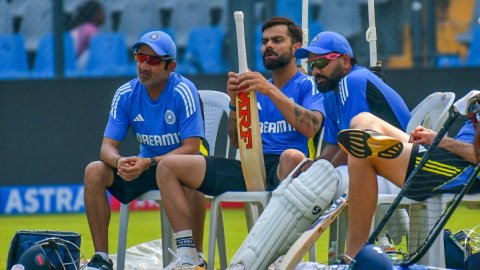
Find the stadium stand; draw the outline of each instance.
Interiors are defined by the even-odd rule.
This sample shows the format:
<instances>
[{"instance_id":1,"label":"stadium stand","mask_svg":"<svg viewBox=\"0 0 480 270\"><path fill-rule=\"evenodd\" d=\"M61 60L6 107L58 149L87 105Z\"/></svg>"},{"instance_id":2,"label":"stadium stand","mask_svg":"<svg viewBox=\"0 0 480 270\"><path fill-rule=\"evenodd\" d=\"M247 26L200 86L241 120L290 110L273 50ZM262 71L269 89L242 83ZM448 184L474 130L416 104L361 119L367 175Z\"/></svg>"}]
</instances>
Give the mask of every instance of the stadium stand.
<instances>
[{"instance_id":1,"label":"stadium stand","mask_svg":"<svg viewBox=\"0 0 480 270\"><path fill-rule=\"evenodd\" d=\"M13 21L12 14L9 2L6 1L8 0L0 0L0 34L12 34L13 32Z\"/></svg>"},{"instance_id":2,"label":"stadium stand","mask_svg":"<svg viewBox=\"0 0 480 270\"><path fill-rule=\"evenodd\" d=\"M0 79L4 79L25 78L28 76L28 70L27 53L24 46L24 40L23 36L19 34L15 34L7 35L0 34L0 57L1 61L0 68Z\"/></svg>"},{"instance_id":3,"label":"stadium stand","mask_svg":"<svg viewBox=\"0 0 480 270\"><path fill-rule=\"evenodd\" d=\"M190 33L185 49L185 61L189 62L199 73L220 73L226 71L226 66L223 60L223 44L225 36L223 29L219 26L200 26L194 28Z\"/></svg>"},{"instance_id":4,"label":"stadium stand","mask_svg":"<svg viewBox=\"0 0 480 270\"><path fill-rule=\"evenodd\" d=\"M472 38L466 62L466 65L471 66L480 66L480 26L477 26L473 31Z\"/></svg>"},{"instance_id":5,"label":"stadium stand","mask_svg":"<svg viewBox=\"0 0 480 270\"><path fill-rule=\"evenodd\" d=\"M55 51L55 42L54 37L52 33L48 33L41 38L35 55L35 59L33 69L31 73L31 78L53 78L55 74L55 57L54 59ZM76 56L72 36L67 32L63 35L64 57L64 75L67 77L72 77L78 74L77 73Z\"/></svg>"},{"instance_id":6,"label":"stadium stand","mask_svg":"<svg viewBox=\"0 0 480 270\"><path fill-rule=\"evenodd\" d=\"M160 1L142 0L128 1L130 0L121 0L120 2L124 4L119 7L120 15L119 26L118 31L123 33L125 37L127 46L130 47L136 42L141 35L153 29L157 29L161 28L160 11Z\"/></svg>"},{"instance_id":7,"label":"stadium stand","mask_svg":"<svg viewBox=\"0 0 480 270\"><path fill-rule=\"evenodd\" d=\"M125 44L125 38L123 33L99 33L91 39L89 47L89 54L85 70L80 74L87 76L119 76L132 74L132 71L128 62L128 50Z\"/></svg>"},{"instance_id":8,"label":"stadium stand","mask_svg":"<svg viewBox=\"0 0 480 270\"><path fill-rule=\"evenodd\" d=\"M472 17L472 12L475 0L466 0L462 1L451 1L446 12L446 18L443 20L438 20L436 33L437 37L437 52L441 55L445 54L448 55L457 55L462 59L466 58L468 51L468 45L460 42L456 39L456 36L467 31Z\"/></svg>"}]
</instances>

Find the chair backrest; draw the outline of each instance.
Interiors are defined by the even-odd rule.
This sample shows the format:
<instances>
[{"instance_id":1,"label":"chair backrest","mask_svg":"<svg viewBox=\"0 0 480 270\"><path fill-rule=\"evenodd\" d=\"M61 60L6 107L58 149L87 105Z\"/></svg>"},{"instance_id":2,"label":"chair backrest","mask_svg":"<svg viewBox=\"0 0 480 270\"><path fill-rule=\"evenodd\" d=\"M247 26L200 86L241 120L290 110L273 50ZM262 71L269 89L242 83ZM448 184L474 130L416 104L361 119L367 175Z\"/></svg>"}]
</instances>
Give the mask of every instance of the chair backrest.
<instances>
[{"instance_id":1,"label":"chair backrest","mask_svg":"<svg viewBox=\"0 0 480 270\"><path fill-rule=\"evenodd\" d=\"M448 112L453 103L455 99L455 93L451 92L436 92L429 95L416 106L411 112L411 118L407 126L406 132L408 134L415 128L420 125L438 132L441 127L448 117Z\"/></svg>"},{"instance_id":2,"label":"chair backrest","mask_svg":"<svg viewBox=\"0 0 480 270\"><path fill-rule=\"evenodd\" d=\"M86 75L98 76L109 75L113 76L124 75L129 72L128 57L128 50L125 41L125 36L121 33L97 33L91 40L89 46L89 55L86 66Z\"/></svg>"},{"instance_id":3,"label":"chair backrest","mask_svg":"<svg viewBox=\"0 0 480 270\"><path fill-rule=\"evenodd\" d=\"M0 68L0 78L13 78L20 77L27 74L28 70L27 53L24 46L24 39L22 35L18 34L13 34L11 35L0 35L0 57L1 61Z\"/></svg>"},{"instance_id":4,"label":"chair backrest","mask_svg":"<svg viewBox=\"0 0 480 270\"><path fill-rule=\"evenodd\" d=\"M53 33L48 33L41 37L37 51L36 51L33 72L32 76L37 77L49 78L54 77L55 71L55 41ZM72 36L68 33L64 33L63 37L64 55L64 71L66 76L74 76L77 69L76 60L76 55Z\"/></svg>"},{"instance_id":5,"label":"chair backrest","mask_svg":"<svg viewBox=\"0 0 480 270\"><path fill-rule=\"evenodd\" d=\"M215 153L215 149L217 137L219 130L221 120L224 113L228 117L230 111L229 108L230 97L226 94L218 91L212 90L200 90L199 93L203 103L204 116L205 122L205 134L206 138L209 143L210 147L210 154L213 156ZM227 149L229 147L228 142L226 145ZM228 151L224 152L227 153Z\"/></svg>"}]
</instances>

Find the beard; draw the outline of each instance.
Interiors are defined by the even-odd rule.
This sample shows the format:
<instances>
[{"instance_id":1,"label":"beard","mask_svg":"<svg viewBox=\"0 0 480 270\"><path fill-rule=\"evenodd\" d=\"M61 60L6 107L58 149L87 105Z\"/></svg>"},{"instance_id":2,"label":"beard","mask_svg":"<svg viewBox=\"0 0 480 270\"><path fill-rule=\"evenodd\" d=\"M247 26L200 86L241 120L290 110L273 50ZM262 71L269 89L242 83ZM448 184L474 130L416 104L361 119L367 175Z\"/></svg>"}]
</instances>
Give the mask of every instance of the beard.
<instances>
[{"instance_id":1,"label":"beard","mask_svg":"<svg viewBox=\"0 0 480 270\"><path fill-rule=\"evenodd\" d=\"M294 57L292 53L289 52L281 55L276 54L273 50L266 50L262 56L263 62L265 69L270 70L283 67L287 65L292 59ZM267 60L265 56L265 55L268 52L272 53L277 56L277 59L273 60Z\"/></svg>"},{"instance_id":2,"label":"beard","mask_svg":"<svg viewBox=\"0 0 480 270\"><path fill-rule=\"evenodd\" d=\"M341 79L344 77L342 73L342 69L340 65L337 65L330 76L323 76L319 74L315 74L315 79L319 78L323 78L325 80L323 83L319 84L317 82L317 90L323 93L324 93L337 89L337 87Z\"/></svg>"}]
</instances>

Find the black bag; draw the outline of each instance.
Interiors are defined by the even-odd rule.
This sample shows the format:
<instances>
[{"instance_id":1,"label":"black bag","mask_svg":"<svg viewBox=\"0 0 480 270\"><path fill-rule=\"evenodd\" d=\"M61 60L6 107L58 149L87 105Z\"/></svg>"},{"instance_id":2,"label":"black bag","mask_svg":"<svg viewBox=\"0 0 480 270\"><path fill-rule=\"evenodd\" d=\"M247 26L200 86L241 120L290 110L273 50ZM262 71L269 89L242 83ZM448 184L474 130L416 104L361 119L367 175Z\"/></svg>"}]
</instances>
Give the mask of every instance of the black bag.
<instances>
[{"instance_id":1,"label":"black bag","mask_svg":"<svg viewBox=\"0 0 480 270\"><path fill-rule=\"evenodd\" d=\"M81 238L80 234L73 232L49 231L17 231L11 242L7 262L7 270L11 269L12 266L18 263L21 255L29 248L35 244L42 246L50 263L54 266L54 269L64 269L71 270L79 269L81 252L80 250Z\"/></svg>"}]
</instances>

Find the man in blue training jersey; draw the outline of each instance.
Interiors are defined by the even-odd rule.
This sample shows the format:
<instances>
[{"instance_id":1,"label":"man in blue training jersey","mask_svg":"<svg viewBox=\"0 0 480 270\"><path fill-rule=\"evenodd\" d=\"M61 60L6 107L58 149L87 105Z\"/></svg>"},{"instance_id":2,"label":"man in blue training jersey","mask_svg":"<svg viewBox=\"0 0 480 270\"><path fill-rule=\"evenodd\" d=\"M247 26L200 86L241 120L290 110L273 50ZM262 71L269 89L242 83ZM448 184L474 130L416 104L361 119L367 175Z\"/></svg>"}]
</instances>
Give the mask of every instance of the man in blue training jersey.
<instances>
[{"instance_id":1,"label":"man in blue training jersey","mask_svg":"<svg viewBox=\"0 0 480 270\"><path fill-rule=\"evenodd\" d=\"M156 171L158 162L172 154L197 155L201 150L201 139L205 136L198 91L193 83L174 71L176 67L176 47L170 36L160 31L153 31L143 35L133 48L137 66L138 77L120 86L114 96L100 151L100 161L91 162L86 168L84 177L85 191L85 204L87 217L95 249L95 254L86 269L112 269L113 265L108 256L108 228L111 212L105 190L107 190L122 203L127 204L146 191L158 189ZM125 138L130 127L140 145L140 153L136 156L122 156L119 152L120 144ZM204 197L199 191L188 191L188 201L194 208L196 216L205 214ZM202 242L203 224L197 223L193 229ZM202 249L200 243L198 249Z\"/></svg>"},{"instance_id":2,"label":"man in blue training jersey","mask_svg":"<svg viewBox=\"0 0 480 270\"><path fill-rule=\"evenodd\" d=\"M362 112L369 112L404 131L410 118L410 113L405 103L398 93L367 68L357 65L352 49L346 38L336 32L324 31L314 37L308 47L298 49L295 53L296 58L307 58L307 65L316 82L318 90L325 94L324 102L325 110L324 140L326 145L321 153L320 158L329 160L336 168L336 172L341 176L335 198L344 193L348 187L347 155L338 147L337 134L340 130L348 128L353 117ZM390 193L395 192L394 188L379 176L378 180L380 193ZM302 152L291 149L282 154L297 159L302 159ZM284 166L280 162L280 167Z\"/></svg>"},{"instance_id":3,"label":"man in blue training jersey","mask_svg":"<svg viewBox=\"0 0 480 270\"><path fill-rule=\"evenodd\" d=\"M313 78L297 70L294 52L302 46L302 33L300 28L287 18L273 17L262 26L262 55L265 68L272 71L272 79L266 80L259 72L248 72L241 74L228 72L227 92L231 98L229 122L229 134L232 144L238 148L236 128L235 97L240 91L255 90L257 97L265 164L267 176L267 190L273 190L297 164L292 159L282 167L278 166L280 155L286 149L294 147L308 156L307 140L319 131L323 121L323 95L317 91ZM168 269L179 269L197 264L198 253L192 245L192 229L196 223L204 221L192 219L191 206L185 198L183 185L210 195L218 195L228 191L247 191L239 160L211 157L176 155L163 159L158 166L157 177L160 181L160 189L168 217L174 229L180 263L172 265Z\"/></svg>"},{"instance_id":4,"label":"man in blue training jersey","mask_svg":"<svg viewBox=\"0 0 480 270\"><path fill-rule=\"evenodd\" d=\"M325 93L324 105L326 113L325 117L324 138L327 144L320 157L330 160L334 166L346 164L347 158L346 154L339 149L337 141L337 134L340 130L348 128L353 117L362 112L369 112L390 123L404 131L411 116L405 103L398 93L367 68L357 65L350 44L343 36L335 32L324 31L320 33L313 39L308 47L297 50L295 54L296 58L308 58L307 63L316 81L318 90Z\"/></svg>"},{"instance_id":5,"label":"man in blue training jersey","mask_svg":"<svg viewBox=\"0 0 480 270\"><path fill-rule=\"evenodd\" d=\"M348 214L349 218L348 241L345 257L346 263L350 262L364 245L369 235L372 220L377 203L376 175L381 175L397 186L402 187L406 179L415 167L415 163L420 160L436 136L435 132L420 126L413 130L410 135L405 133L392 125L369 113L362 113L352 119L351 124L351 129L344 130L339 133L338 138L341 148L348 154L348 166L350 178L349 195L349 205ZM455 138L444 137L430 155L428 162L437 166L450 168L455 175L447 175L444 170L423 170L419 172L421 176L432 180L425 182L419 182L411 192L407 192L406 196L419 200L423 200L437 193L446 192L437 187L453 178L467 167L478 162L473 146L475 129L471 121L467 121ZM479 192L478 183L469 191ZM448 190L455 191L455 186Z\"/></svg>"}]
</instances>

